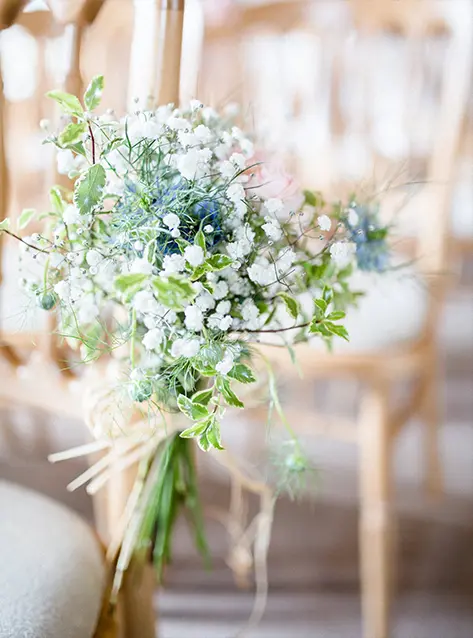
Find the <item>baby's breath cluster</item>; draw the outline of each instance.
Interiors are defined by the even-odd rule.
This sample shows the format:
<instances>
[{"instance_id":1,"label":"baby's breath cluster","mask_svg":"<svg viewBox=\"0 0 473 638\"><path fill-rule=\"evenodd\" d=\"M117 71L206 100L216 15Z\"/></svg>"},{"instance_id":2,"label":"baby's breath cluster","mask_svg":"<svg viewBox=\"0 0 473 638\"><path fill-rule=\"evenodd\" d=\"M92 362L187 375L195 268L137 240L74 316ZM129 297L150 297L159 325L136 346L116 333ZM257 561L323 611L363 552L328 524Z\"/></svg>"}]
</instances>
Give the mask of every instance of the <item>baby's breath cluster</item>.
<instances>
[{"instance_id":1,"label":"baby's breath cluster","mask_svg":"<svg viewBox=\"0 0 473 638\"><path fill-rule=\"evenodd\" d=\"M287 191L287 179L278 193L269 167L259 160L250 138L225 116L195 100L183 108L167 105L117 118L111 110L96 116L103 87L102 76L93 79L81 102L76 96L56 91L49 93L65 113L66 126L47 139L57 147L57 170L75 180L72 192L54 186L44 232L21 239L23 284L44 310L58 310L59 331L87 362L116 349L128 367L127 389L130 401L149 402L163 410L180 411L191 420L180 436L195 438L203 449L222 447L219 423L227 406L243 408L237 386L254 382L251 342L276 339L280 345L320 338L330 343L333 337L348 338L342 323L346 308L356 297L349 285L352 268L381 271L388 266L387 229L379 225L376 209L354 200L328 205L318 193ZM35 217L35 211L23 211L19 224L22 229ZM13 234L4 222L4 231Z\"/></svg>"},{"instance_id":2,"label":"baby's breath cluster","mask_svg":"<svg viewBox=\"0 0 473 638\"><path fill-rule=\"evenodd\" d=\"M41 125L57 149L57 168L74 181L73 191L58 186L50 190L50 210L37 217L36 211L27 208L17 220L20 231L35 219L42 220L42 232L20 238L7 219L0 223L0 230L20 240L22 284L43 310L57 312L58 331L85 363L113 353L125 367L124 391L131 406L140 404L154 416L171 411L185 415L179 434L171 433L154 449L146 441L139 473L145 485L125 541L145 558L151 545L158 573L170 554L172 528L179 504L187 506L195 525L197 545L205 552L193 459L187 439L195 439L203 450L223 448L219 425L227 407L243 408L241 386L256 382L253 343L265 340L281 346L317 339L349 338L343 323L346 308L359 296L349 285L353 269L382 271L388 267L387 229L379 223L377 207L355 200L328 205L318 193L295 190L293 181L260 160L249 137L226 116L194 100L182 108L167 105L117 118L111 110L96 116L103 88L103 77L95 77L82 99L56 90L48 94L62 107L64 129L52 133L48 122ZM279 402L274 376L268 364L268 406L277 412L289 435L282 462L284 487L292 494L302 485L312 469Z\"/></svg>"}]
</instances>

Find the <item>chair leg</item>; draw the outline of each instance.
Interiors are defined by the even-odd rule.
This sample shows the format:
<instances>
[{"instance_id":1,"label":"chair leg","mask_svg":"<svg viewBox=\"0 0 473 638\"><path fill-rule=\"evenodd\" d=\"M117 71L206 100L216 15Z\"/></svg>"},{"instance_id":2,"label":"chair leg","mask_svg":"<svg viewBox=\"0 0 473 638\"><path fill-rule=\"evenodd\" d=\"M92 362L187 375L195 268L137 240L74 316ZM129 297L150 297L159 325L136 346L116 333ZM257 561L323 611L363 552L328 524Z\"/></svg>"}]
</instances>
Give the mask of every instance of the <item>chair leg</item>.
<instances>
[{"instance_id":1,"label":"chair leg","mask_svg":"<svg viewBox=\"0 0 473 638\"><path fill-rule=\"evenodd\" d=\"M120 638L156 638L156 618L153 606L153 596L155 588L155 574L152 565L147 565L138 571L131 567L125 577L119 601L118 613L120 632Z\"/></svg>"},{"instance_id":2,"label":"chair leg","mask_svg":"<svg viewBox=\"0 0 473 638\"><path fill-rule=\"evenodd\" d=\"M389 385L380 384L369 390L367 395L363 397L359 419L359 438L360 454L359 463L360 517L359 526L363 629L363 638L389 638L389 609L392 584L391 577L392 573L391 564L393 557L391 550L392 541L391 528L391 439L389 429Z\"/></svg>"},{"instance_id":3,"label":"chair leg","mask_svg":"<svg viewBox=\"0 0 473 638\"><path fill-rule=\"evenodd\" d=\"M444 490L443 471L443 466L441 458L440 443L440 437L441 415L440 405L441 399L440 394L438 366L435 355L431 359L427 367L425 381L425 389L423 395L419 413L424 429L424 483L427 494L433 498L438 498L442 495Z\"/></svg>"},{"instance_id":4,"label":"chair leg","mask_svg":"<svg viewBox=\"0 0 473 638\"><path fill-rule=\"evenodd\" d=\"M155 638L157 615L153 606L153 598L155 587L155 577L151 564L139 569L132 564L124 579L118 602L117 614L118 618L119 638ZM106 543L109 542L118 526L136 476L136 468L131 468L124 471L120 471L112 476L105 489L105 493L100 498L95 497L95 514L99 529Z\"/></svg>"}]
</instances>

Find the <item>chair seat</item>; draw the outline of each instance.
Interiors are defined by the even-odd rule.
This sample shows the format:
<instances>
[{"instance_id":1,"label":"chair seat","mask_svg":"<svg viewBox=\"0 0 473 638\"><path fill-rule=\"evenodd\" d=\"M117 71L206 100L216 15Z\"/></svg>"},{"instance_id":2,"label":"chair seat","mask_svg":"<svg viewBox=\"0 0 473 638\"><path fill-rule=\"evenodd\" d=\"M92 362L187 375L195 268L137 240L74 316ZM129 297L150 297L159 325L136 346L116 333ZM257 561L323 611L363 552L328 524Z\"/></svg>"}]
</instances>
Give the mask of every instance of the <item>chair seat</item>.
<instances>
[{"instance_id":1,"label":"chair seat","mask_svg":"<svg viewBox=\"0 0 473 638\"><path fill-rule=\"evenodd\" d=\"M358 307L349 309L344 323L349 333L351 341L347 342L339 338L334 339L334 351L346 353L371 353L386 348L406 345L419 337L424 329L428 308L428 292L426 284L421 275L411 266L381 274L358 272L352 277L351 284L353 290L363 291L365 295L358 301ZM318 348L325 347L320 339L314 339L311 345Z\"/></svg>"},{"instance_id":2,"label":"chair seat","mask_svg":"<svg viewBox=\"0 0 473 638\"><path fill-rule=\"evenodd\" d=\"M99 617L105 582L105 570L102 551L94 535L85 522L68 509L46 497L21 487L5 482L0 482L0 638L92 638Z\"/></svg>"}]
</instances>

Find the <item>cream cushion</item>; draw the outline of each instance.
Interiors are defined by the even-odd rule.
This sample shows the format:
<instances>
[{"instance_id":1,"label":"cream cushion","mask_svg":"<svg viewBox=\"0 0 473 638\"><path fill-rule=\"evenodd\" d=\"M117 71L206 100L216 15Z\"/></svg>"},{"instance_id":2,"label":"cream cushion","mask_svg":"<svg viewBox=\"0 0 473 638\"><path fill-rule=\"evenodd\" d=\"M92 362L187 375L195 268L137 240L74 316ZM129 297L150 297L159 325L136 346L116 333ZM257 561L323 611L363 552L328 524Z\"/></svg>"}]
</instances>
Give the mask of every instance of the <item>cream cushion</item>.
<instances>
[{"instance_id":1,"label":"cream cushion","mask_svg":"<svg viewBox=\"0 0 473 638\"><path fill-rule=\"evenodd\" d=\"M347 353L371 353L387 348L405 345L413 341L421 335L424 327L428 310L429 295L425 280L413 267L405 267L382 274L357 272L351 278L351 289L366 293L360 300L356 308L349 308L344 323L349 333L350 340L347 342L337 337L333 340L334 352ZM316 338L310 343L315 349L325 349L322 339Z\"/></svg>"},{"instance_id":2,"label":"cream cushion","mask_svg":"<svg viewBox=\"0 0 473 638\"><path fill-rule=\"evenodd\" d=\"M101 548L88 525L68 509L44 496L7 482L0 483L0 638L92 638L99 616L105 581L105 571Z\"/></svg>"}]
</instances>

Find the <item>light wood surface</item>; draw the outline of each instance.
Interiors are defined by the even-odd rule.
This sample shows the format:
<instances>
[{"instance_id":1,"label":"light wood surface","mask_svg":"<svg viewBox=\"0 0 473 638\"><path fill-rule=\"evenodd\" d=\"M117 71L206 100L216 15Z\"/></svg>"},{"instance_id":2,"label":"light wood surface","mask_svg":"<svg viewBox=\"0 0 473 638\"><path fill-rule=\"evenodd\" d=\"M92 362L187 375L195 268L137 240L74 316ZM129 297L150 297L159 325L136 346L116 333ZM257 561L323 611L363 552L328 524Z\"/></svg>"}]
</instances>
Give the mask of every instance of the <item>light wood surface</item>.
<instances>
[{"instance_id":1,"label":"light wood surface","mask_svg":"<svg viewBox=\"0 0 473 638\"><path fill-rule=\"evenodd\" d=\"M310 431L310 418L314 420L313 430L330 438L332 427L335 440L353 438L359 449L360 553L364 638L391 638L390 606L393 590L394 543L396 524L392 515L392 476L391 467L393 443L407 421L415 415L424 422L424 471L427 494L439 497L443 486L440 456L440 418L436 334L448 280L449 209L454 173L472 73L472 45L473 37L471 8L466 8L463 20L450 22L446 3L415 0L404 3L385 2L373 3L354 0L349 5L359 42L386 33L394 33L414 51L427 38L440 33L449 39L449 45L443 58L433 143L426 158L425 184L418 195L415 213L421 219L415 241L418 268L425 273L429 294L429 311L422 334L410 343L373 353L356 352L344 354L325 353L302 346L295 347L295 356L305 378L294 383L294 396L284 408L290 423L304 425L304 432ZM215 51L226 42L232 59L238 57L238 49L261 34L261 51L271 37L277 42L290 35L327 43L325 54L332 52L333 83L339 82L347 61L337 67L337 49L344 41L317 23L317 18L310 19L311 3L296 2L243 8L239 18L242 29L232 32L229 25L223 24L207 32L207 51ZM323 418L310 411L298 398L310 396L314 381L328 378L358 378L363 384L357 427L350 431L335 421L324 428ZM283 378L289 378L290 357L282 348L261 347ZM404 405L398 406L392 397L397 383L407 384L412 394ZM333 145L346 129L344 114L335 110L331 124L334 128ZM327 172L326 183L342 184L337 174L338 166L330 164L329 155L324 154L323 164L335 173ZM320 159L305 158L305 186L310 187L310 167L319 170ZM212 82L212 76L205 75L205 61L210 58L204 47L203 81ZM250 71L247 65L240 76L242 84L248 83ZM316 97L311 96L303 107L317 109ZM364 121L360 119L358 130L369 140ZM301 103L294 105L293 117L297 119ZM367 72L357 69L362 81L367 81ZM332 88L332 99L340 96L336 86ZM259 117L265 117L264 101L260 106ZM255 76L255 84L265 81L263 77ZM365 59L367 64L376 65L376 60ZM280 84L280 94L284 96L284 86ZM254 414L260 420L260 410Z\"/></svg>"},{"instance_id":2,"label":"light wood surface","mask_svg":"<svg viewBox=\"0 0 473 638\"><path fill-rule=\"evenodd\" d=\"M49 323L49 332L18 335L0 334L0 352L3 356L2 369L2 398L23 405L33 405L54 413L81 416L81 393L75 393L69 379L60 373L64 367L63 352L59 347L53 321ZM0 5L0 24L5 28L16 21L21 22L40 38L57 24L67 24L72 31L72 42L63 90L80 96L84 89L81 71L82 49L85 32L97 16L103 2L99 0L70 0L69 2L50 0L51 14L40 12L37 21L34 14L21 14L22 3L4 2ZM141 571L134 564L126 575L117 608L119 638L154 638L156 614L153 604L155 581L153 569L147 566ZM159 78L159 99L179 104L179 88L184 2L163 2L157 0L155 4L160 13L158 41L161 47ZM136 468L112 473L112 479L96 502L96 520L103 539L108 543L117 530L135 478ZM0 218L6 217L8 200L6 155L4 149L4 130L3 83L0 106L0 177L1 183ZM114 625L106 619L97 629L97 638L113 635ZM64 177L51 170L55 182L70 185ZM14 346L22 348L27 359L20 359ZM35 358L28 361L28 354L36 350ZM139 41L140 33L136 33L134 42ZM140 62L145 64L153 61L148 59ZM136 64L130 73L137 70Z\"/></svg>"}]
</instances>

